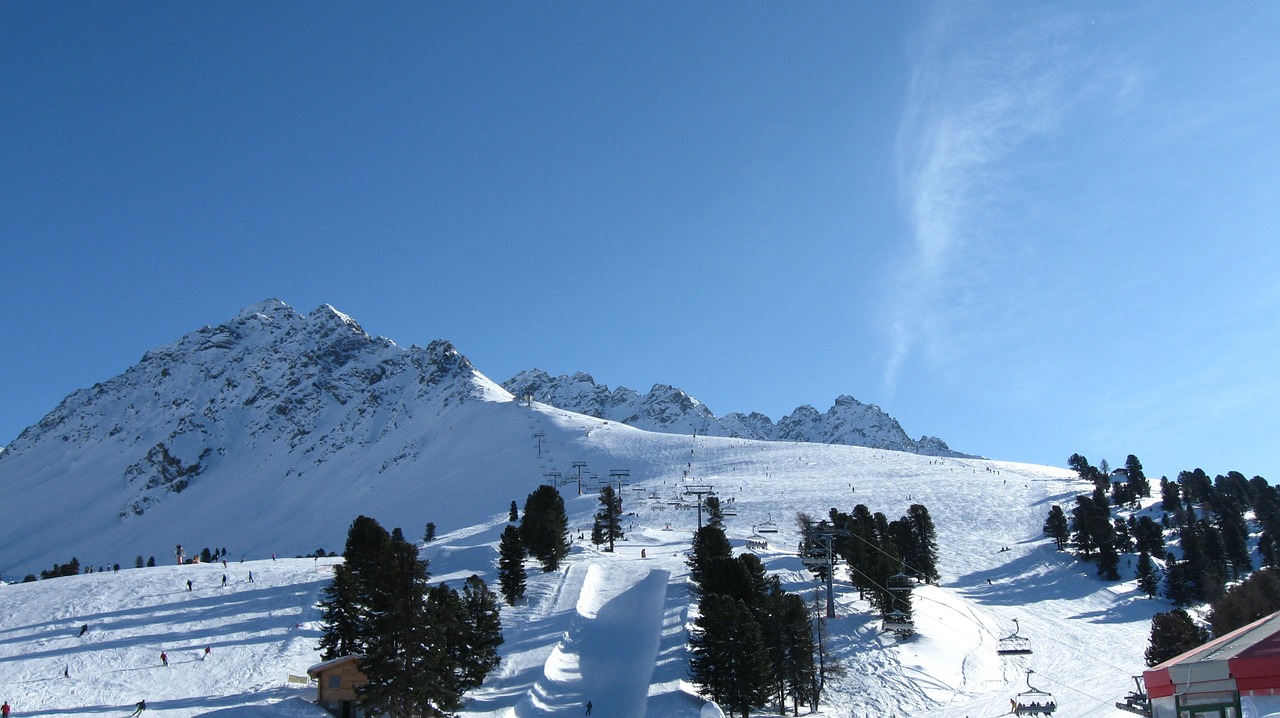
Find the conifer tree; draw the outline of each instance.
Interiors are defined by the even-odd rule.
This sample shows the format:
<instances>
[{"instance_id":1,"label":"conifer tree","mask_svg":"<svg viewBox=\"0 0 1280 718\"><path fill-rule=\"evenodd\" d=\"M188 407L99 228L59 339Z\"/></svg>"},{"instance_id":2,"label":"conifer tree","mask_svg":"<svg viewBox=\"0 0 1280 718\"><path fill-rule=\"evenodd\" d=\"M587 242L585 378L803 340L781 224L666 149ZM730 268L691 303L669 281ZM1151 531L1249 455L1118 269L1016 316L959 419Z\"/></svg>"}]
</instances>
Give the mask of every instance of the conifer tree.
<instances>
[{"instance_id":1,"label":"conifer tree","mask_svg":"<svg viewBox=\"0 0 1280 718\"><path fill-rule=\"evenodd\" d=\"M324 597L320 603L325 628L319 645L322 661L344 656L363 653L363 646L360 636L360 628L363 618L355 579L345 564L334 566L334 579L324 591Z\"/></svg>"},{"instance_id":2,"label":"conifer tree","mask_svg":"<svg viewBox=\"0 0 1280 718\"><path fill-rule=\"evenodd\" d=\"M509 512L509 522L513 522L517 521L519 516L518 512L517 503L515 500L512 500L510 505Z\"/></svg>"},{"instance_id":3,"label":"conifer tree","mask_svg":"<svg viewBox=\"0 0 1280 718\"><path fill-rule=\"evenodd\" d=\"M425 561L419 560L416 547L404 542L389 542L378 565L378 574L364 576L369 604L369 611L362 631L365 648L360 667L368 681L358 692L360 705L367 715L390 715L397 718L437 715L438 686L441 682L437 665L440 659L432 652L439 644L438 632L442 628L427 615L426 600L428 575Z\"/></svg>"},{"instance_id":4,"label":"conifer tree","mask_svg":"<svg viewBox=\"0 0 1280 718\"><path fill-rule=\"evenodd\" d=\"M424 529L424 535L423 539L424 543L431 543L436 536L436 526L434 522L426 522Z\"/></svg>"},{"instance_id":5,"label":"conifer tree","mask_svg":"<svg viewBox=\"0 0 1280 718\"><path fill-rule=\"evenodd\" d=\"M613 486L607 485L601 489L599 496L600 507L595 516L595 529L593 529L593 542L599 544L607 542L608 546L607 551L613 552L615 548L615 541L624 538L620 520L623 510L621 497L616 494ZM596 541L597 533L596 528L602 541Z\"/></svg>"},{"instance_id":6,"label":"conifer tree","mask_svg":"<svg viewBox=\"0 0 1280 718\"><path fill-rule=\"evenodd\" d=\"M467 580L464 599L443 584L428 586L427 562L419 558L417 546L391 536L374 520L360 515L349 529L344 563L335 569L335 577L322 602L327 626L320 645L324 656L360 654L360 668L368 680L356 693L365 714L407 718L449 715L460 707L463 692L477 685L496 664L501 634L496 598L477 576Z\"/></svg>"},{"instance_id":7,"label":"conifer tree","mask_svg":"<svg viewBox=\"0 0 1280 718\"><path fill-rule=\"evenodd\" d=\"M722 525L724 517L723 510L719 497L713 494L708 494L703 501L707 516L706 522Z\"/></svg>"},{"instance_id":8,"label":"conifer tree","mask_svg":"<svg viewBox=\"0 0 1280 718\"><path fill-rule=\"evenodd\" d=\"M1209 619L1215 635L1220 636L1258 619L1280 610L1280 571L1273 569L1265 569L1255 573L1239 584L1233 587L1223 596L1212 604L1212 610Z\"/></svg>"},{"instance_id":9,"label":"conifer tree","mask_svg":"<svg viewBox=\"0 0 1280 718\"><path fill-rule=\"evenodd\" d=\"M1149 646L1145 653L1145 659L1148 666L1154 666L1199 646L1209 639L1208 632L1197 626L1186 611L1178 609L1170 612L1157 614L1153 617Z\"/></svg>"},{"instance_id":10,"label":"conifer tree","mask_svg":"<svg viewBox=\"0 0 1280 718\"><path fill-rule=\"evenodd\" d=\"M1175 481L1171 482L1166 477L1162 477L1160 481L1161 490L1162 508L1165 512L1176 514L1182 508L1181 491L1181 486Z\"/></svg>"},{"instance_id":11,"label":"conifer tree","mask_svg":"<svg viewBox=\"0 0 1280 718\"><path fill-rule=\"evenodd\" d=\"M1134 522L1133 534L1136 550L1140 552L1145 551L1155 558L1163 559L1165 555L1163 528L1148 516L1143 515Z\"/></svg>"},{"instance_id":12,"label":"conifer tree","mask_svg":"<svg viewBox=\"0 0 1280 718\"><path fill-rule=\"evenodd\" d=\"M1191 570L1186 561L1180 561L1171 555L1166 563L1164 580L1165 588L1165 596L1177 606L1188 606L1195 600L1196 587L1191 583Z\"/></svg>"},{"instance_id":13,"label":"conifer tree","mask_svg":"<svg viewBox=\"0 0 1280 718\"><path fill-rule=\"evenodd\" d=\"M1136 571L1139 588L1149 597L1154 597L1157 592L1159 584L1159 578L1155 566L1146 550L1142 550L1139 554Z\"/></svg>"},{"instance_id":14,"label":"conifer tree","mask_svg":"<svg viewBox=\"0 0 1280 718\"><path fill-rule=\"evenodd\" d=\"M780 669L782 682L786 692L793 699L793 713L799 716L799 702L808 701L816 675L815 657L817 650L814 638L812 621L803 600L795 594L784 594L777 618L781 625L784 653Z\"/></svg>"},{"instance_id":15,"label":"conifer tree","mask_svg":"<svg viewBox=\"0 0 1280 718\"><path fill-rule=\"evenodd\" d=\"M1068 519L1060 506L1055 504L1050 509L1043 528L1045 534L1053 538L1057 550L1063 550L1070 536L1070 531Z\"/></svg>"},{"instance_id":16,"label":"conifer tree","mask_svg":"<svg viewBox=\"0 0 1280 718\"><path fill-rule=\"evenodd\" d=\"M460 675L460 686L464 691L479 686L487 675L500 664L498 648L503 642L499 605L496 596L479 576L473 574L465 582L461 598L466 617L465 630L461 638L464 649Z\"/></svg>"},{"instance_id":17,"label":"conifer tree","mask_svg":"<svg viewBox=\"0 0 1280 718\"><path fill-rule=\"evenodd\" d=\"M1134 497L1150 497L1151 491L1149 482L1143 471L1142 464L1135 455L1131 454L1126 457L1125 467L1127 476L1127 482L1131 489Z\"/></svg>"},{"instance_id":18,"label":"conifer tree","mask_svg":"<svg viewBox=\"0 0 1280 718\"><path fill-rule=\"evenodd\" d=\"M513 605L525 595L527 575L524 566L525 552L518 528L513 525L508 525L500 537L498 567L498 579L501 594L509 605Z\"/></svg>"},{"instance_id":19,"label":"conifer tree","mask_svg":"<svg viewBox=\"0 0 1280 718\"><path fill-rule=\"evenodd\" d=\"M938 550L935 527L927 508L921 504L912 504L903 520L910 528L909 536L910 540L906 546L900 546L899 550L908 566L922 576L931 581L937 581L939 577L937 569L937 554Z\"/></svg>"},{"instance_id":20,"label":"conifer tree","mask_svg":"<svg viewBox=\"0 0 1280 718\"><path fill-rule=\"evenodd\" d=\"M758 621L745 603L719 594L708 594L700 601L700 613L690 638L691 653L690 668L693 682L729 711L748 718L752 709L765 705L771 694L772 675L769 654Z\"/></svg>"},{"instance_id":21,"label":"conifer tree","mask_svg":"<svg viewBox=\"0 0 1280 718\"><path fill-rule=\"evenodd\" d=\"M542 485L530 494L526 501L520 527L521 535L526 551L540 562L544 572L556 571L561 561L568 555L570 547L568 540L568 522L563 499L555 487L550 485Z\"/></svg>"},{"instance_id":22,"label":"conifer tree","mask_svg":"<svg viewBox=\"0 0 1280 718\"><path fill-rule=\"evenodd\" d=\"M690 578L696 586L700 586L704 584L711 572L713 563L718 560L732 560L732 548L722 528L718 526L706 525L695 531L690 556L687 562L690 569Z\"/></svg>"}]
</instances>

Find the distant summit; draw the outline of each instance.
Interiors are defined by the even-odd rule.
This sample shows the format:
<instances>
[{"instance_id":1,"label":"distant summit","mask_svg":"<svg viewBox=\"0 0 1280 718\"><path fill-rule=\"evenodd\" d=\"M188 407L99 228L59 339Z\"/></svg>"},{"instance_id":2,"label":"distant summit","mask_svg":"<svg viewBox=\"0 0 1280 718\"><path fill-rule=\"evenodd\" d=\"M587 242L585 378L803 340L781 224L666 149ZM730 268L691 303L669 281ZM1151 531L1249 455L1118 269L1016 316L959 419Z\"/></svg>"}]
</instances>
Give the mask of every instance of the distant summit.
<instances>
[{"instance_id":1,"label":"distant summit","mask_svg":"<svg viewBox=\"0 0 1280 718\"><path fill-rule=\"evenodd\" d=\"M553 377L544 371L535 369L522 372L501 385L516 398L529 397L557 408L626 424L651 431L685 433L775 441L791 441L839 444L894 450L941 457L965 457L969 455L951 450L942 439L928 436L913 441L896 420L874 405L864 404L849 396L839 396L832 407L822 414L812 406L803 405L776 422L761 413L731 413L719 418L703 403L678 388L656 383L646 395L622 386L612 390L595 382L592 376L583 372Z\"/></svg>"}]
</instances>

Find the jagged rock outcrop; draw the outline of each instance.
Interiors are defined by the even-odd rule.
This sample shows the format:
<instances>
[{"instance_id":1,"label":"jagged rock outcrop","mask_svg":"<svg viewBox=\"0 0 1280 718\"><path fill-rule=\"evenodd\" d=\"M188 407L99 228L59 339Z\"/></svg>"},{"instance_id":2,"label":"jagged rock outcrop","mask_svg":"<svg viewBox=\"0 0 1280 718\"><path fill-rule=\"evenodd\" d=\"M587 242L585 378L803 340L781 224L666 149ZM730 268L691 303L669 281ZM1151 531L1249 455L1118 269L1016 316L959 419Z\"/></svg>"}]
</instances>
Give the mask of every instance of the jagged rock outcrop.
<instances>
[{"instance_id":1,"label":"jagged rock outcrop","mask_svg":"<svg viewBox=\"0 0 1280 718\"><path fill-rule=\"evenodd\" d=\"M591 375L581 372L553 377L544 371L535 369L522 372L501 385L517 397L530 396L535 400L558 408L627 424L648 430L767 440L829 443L888 449L938 456L968 456L952 450L940 439L926 436L918 440L911 439L893 418L874 405L864 404L849 396L840 396L825 413L805 404L776 422L756 411L749 414L731 413L719 418L703 403L674 387L659 383L644 395L626 387L609 388L596 383Z\"/></svg>"}]
</instances>

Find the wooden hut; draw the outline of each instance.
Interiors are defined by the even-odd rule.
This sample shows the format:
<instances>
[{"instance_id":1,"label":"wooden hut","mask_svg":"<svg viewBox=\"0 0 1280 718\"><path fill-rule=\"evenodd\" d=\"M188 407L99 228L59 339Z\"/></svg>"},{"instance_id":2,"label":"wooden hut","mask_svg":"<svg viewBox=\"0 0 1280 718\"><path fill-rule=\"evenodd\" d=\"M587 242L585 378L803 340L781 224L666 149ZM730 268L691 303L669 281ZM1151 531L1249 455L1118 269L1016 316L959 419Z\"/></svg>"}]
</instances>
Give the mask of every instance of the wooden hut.
<instances>
[{"instance_id":1,"label":"wooden hut","mask_svg":"<svg viewBox=\"0 0 1280 718\"><path fill-rule=\"evenodd\" d=\"M314 665L307 669L308 675L317 682L318 692L316 703L339 718L362 718L364 714L359 709L357 703L356 689L367 682L367 677L359 670L359 660L361 656L349 655L336 658Z\"/></svg>"}]
</instances>

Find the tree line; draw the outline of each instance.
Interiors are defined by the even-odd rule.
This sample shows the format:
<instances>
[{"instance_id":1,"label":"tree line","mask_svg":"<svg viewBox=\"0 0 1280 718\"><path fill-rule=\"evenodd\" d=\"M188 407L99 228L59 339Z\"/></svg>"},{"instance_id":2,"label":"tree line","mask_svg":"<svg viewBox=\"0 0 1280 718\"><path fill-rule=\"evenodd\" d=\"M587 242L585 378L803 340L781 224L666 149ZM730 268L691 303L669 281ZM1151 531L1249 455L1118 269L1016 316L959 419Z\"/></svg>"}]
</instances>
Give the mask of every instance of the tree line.
<instances>
[{"instance_id":1,"label":"tree line","mask_svg":"<svg viewBox=\"0 0 1280 718\"><path fill-rule=\"evenodd\" d=\"M1280 492L1259 475L1249 480L1235 470L1211 479L1202 469L1180 472L1176 480L1160 479L1160 518L1131 511L1127 517L1120 515L1123 508L1139 509L1142 498L1151 497L1151 487L1136 456L1129 455L1124 470L1114 475L1092 466L1085 457L1074 453L1067 462L1080 477L1095 484L1092 493L1079 495L1069 517L1058 504L1051 507L1043 528L1061 551L1073 544L1079 558L1097 563L1097 574L1106 580L1120 580L1119 566L1121 554L1137 554L1136 573L1140 588L1150 596L1162 595L1180 606L1213 602L1224 595L1229 584L1243 579L1255 570L1251 540L1254 535L1261 566L1280 567Z\"/></svg>"},{"instance_id":2,"label":"tree line","mask_svg":"<svg viewBox=\"0 0 1280 718\"><path fill-rule=\"evenodd\" d=\"M783 590L777 577L769 577L758 557L750 553L735 556L722 528L717 522L701 527L694 536L688 563L700 611L689 639L691 680L728 711L749 718L750 711L776 701L780 713L785 716L787 698L798 715L800 703L815 708L820 698L812 620L802 598Z\"/></svg>"},{"instance_id":3,"label":"tree line","mask_svg":"<svg viewBox=\"0 0 1280 718\"><path fill-rule=\"evenodd\" d=\"M1201 469L1180 472L1175 480L1159 479L1159 516L1149 510L1139 516L1143 498L1152 497L1152 486L1136 456L1128 455L1123 470L1110 472L1104 461L1096 468L1083 455L1073 454L1067 462L1081 479L1092 482L1094 491L1078 496L1069 517L1059 505L1051 507L1043 528L1061 551L1073 546L1079 559L1096 562L1098 575L1105 580L1120 580L1119 564L1122 554L1136 555L1135 574L1139 588L1150 597L1163 596L1179 608L1154 616L1146 658L1152 666L1280 609L1280 491L1259 475L1249 479L1235 470L1211 478ZM1199 625L1182 607L1209 603L1208 626Z\"/></svg>"},{"instance_id":4,"label":"tree line","mask_svg":"<svg viewBox=\"0 0 1280 718\"><path fill-rule=\"evenodd\" d=\"M374 519L359 515L350 526L343 554L345 561L335 567L334 577L321 602L325 628L319 645L323 660L354 654L367 683L357 689L358 702L364 714L409 718L448 716L461 707L464 692L478 686L499 663L498 646L503 642L497 598L477 575L467 578L460 593L443 583L429 585L428 561L419 557L417 546L404 540L398 529L391 535Z\"/></svg>"},{"instance_id":5,"label":"tree line","mask_svg":"<svg viewBox=\"0 0 1280 718\"><path fill-rule=\"evenodd\" d=\"M868 600L882 616L895 612L909 622L913 616L910 591L891 590L890 577L901 573L926 582L938 581L938 550L935 527L927 508L921 504L911 504L906 515L891 521L881 512L872 513L867 506L858 503L850 514L831 508L825 520L815 522L805 513L797 517L806 538L800 544L800 556L818 558L824 550L812 537L825 532L833 533L832 547L837 557L848 565L851 584L859 591L859 599ZM825 579L826 566L810 561L812 572Z\"/></svg>"}]
</instances>

